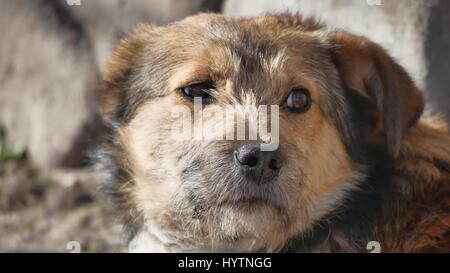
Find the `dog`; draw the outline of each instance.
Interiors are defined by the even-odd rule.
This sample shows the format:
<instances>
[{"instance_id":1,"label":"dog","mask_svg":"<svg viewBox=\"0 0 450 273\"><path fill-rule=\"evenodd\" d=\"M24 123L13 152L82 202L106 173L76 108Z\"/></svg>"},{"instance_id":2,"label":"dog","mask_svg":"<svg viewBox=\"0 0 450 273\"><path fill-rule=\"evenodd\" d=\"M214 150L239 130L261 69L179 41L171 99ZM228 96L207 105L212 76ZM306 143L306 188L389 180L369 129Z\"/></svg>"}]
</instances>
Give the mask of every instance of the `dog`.
<instances>
[{"instance_id":1,"label":"dog","mask_svg":"<svg viewBox=\"0 0 450 273\"><path fill-rule=\"evenodd\" d=\"M102 185L113 201L124 223L129 252L366 252L369 244L378 243L381 252L448 252L450 248L450 187L450 139L446 123L440 118L422 115L425 100L408 73L380 46L366 38L340 31L327 31L324 26L313 19L287 14L252 17L231 17L214 14L199 14L164 27L142 24L118 45L105 67L99 93L99 109L110 130L108 140L98 152L98 160L108 174ZM196 122L195 107L199 104L202 111L227 108L248 121L256 116L254 109L260 105L277 106L269 111L278 115L266 119L266 126L278 123L278 136L266 133L252 139L248 138L249 130L244 130L245 139L237 139L235 130L226 138L221 128L236 128L237 120L223 126L218 116L205 115L201 118L213 127L211 131L216 139L191 138L177 139L173 137L173 126L181 119L173 110L182 107L195 117L186 121L191 126ZM271 142L277 136L276 145L265 151L262 145Z\"/></svg>"}]
</instances>

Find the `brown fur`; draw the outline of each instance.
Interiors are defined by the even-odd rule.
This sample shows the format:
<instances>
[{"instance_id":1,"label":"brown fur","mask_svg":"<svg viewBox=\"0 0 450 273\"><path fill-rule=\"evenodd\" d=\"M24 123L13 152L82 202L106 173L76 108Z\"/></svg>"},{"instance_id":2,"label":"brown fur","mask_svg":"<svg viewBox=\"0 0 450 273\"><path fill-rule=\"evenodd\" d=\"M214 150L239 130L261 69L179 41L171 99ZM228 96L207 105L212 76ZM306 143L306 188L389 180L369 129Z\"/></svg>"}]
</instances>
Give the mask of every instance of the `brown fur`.
<instances>
[{"instance_id":1,"label":"brown fur","mask_svg":"<svg viewBox=\"0 0 450 273\"><path fill-rule=\"evenodd\" d=\"M423 121L411 129L405 138L400 152L398 169L404 176L407 182L400 186L409 200L394 200L391 205L392 211L387 215L383 222L379 224L375 230L375 236L379 237L379 241L385 243L385 251L394 252L450 252L450 234L449 230L450 224L450 138L447 133L448 128L436 123L436 121Z\"/></svg>"},{"instance_id":2,"label":"brown fur","mask_svg":"<svg viewBox=\"0 0 450 273\"><path fill-rule=\"evenodd\" d=\"M105 69L100 96L100 108L107 123L113 125L111 140L105 152L112 180L107 185L129 229L131 245L147 240L151 243L150 251L277 251L283 249L291 251L364 251L368 241L380 241L383 252L449 251L449 188L450 140L446 130L425 119L418 121L423 109L423 98L406 72L379 46L364 38L345 33L329 33L313 20L302 20L300 16L271 16L234 18L204 13L165 27L142 25L118 46ZM262 189L247 185L232 163L232 153L242 143L238 141L175 141L170 138L171 125L177 122L171 111L179 104L193 110L192 104L177 91L184 86L210 80L215 83L214 103L204 108L210 110L223 106L233 107L242 115L258 104L281 105L291 90L299 86L309 89L313 103L310 110L302 114L294 114L280 107L280 144L277 152L283 160L283 166L276 180ZM213 126L219 126L217 116L204 118Z\"/></svg>"}]
</instances>

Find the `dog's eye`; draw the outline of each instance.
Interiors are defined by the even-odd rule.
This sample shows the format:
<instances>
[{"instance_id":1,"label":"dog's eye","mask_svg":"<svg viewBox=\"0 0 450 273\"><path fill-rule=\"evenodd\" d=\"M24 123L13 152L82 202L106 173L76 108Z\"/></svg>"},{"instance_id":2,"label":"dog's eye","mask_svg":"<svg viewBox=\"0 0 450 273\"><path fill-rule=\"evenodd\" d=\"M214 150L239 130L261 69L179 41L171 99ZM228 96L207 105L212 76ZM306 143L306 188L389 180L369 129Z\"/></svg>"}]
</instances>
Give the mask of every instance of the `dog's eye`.
<instances>
[{"instance_id":1,"label":"dog's eye","mask_svg":"<svg viewBox=\"0 0 450 273\"><path fill-rule=\"evenodd\" d=\"M208 103L212 101L212 98L210 94L211 89L214 89L214 85L212 83L208 82L204 82L202 83L198 83L187 86L180 89L181 92L187 97L192 100L196 97L200 97L203 101Z\"/></svg>"},{"instance_id":2,"label":"dog's eye","mask_svg":"<svg viewBox=\"0 0 450 273\"><path fill-rule=\"evenodd\" d=\"M307 111L308 111L311 106L312 102L310 94L308 90L304 88L294 88L289 94L284 104L285 107L290 111L296 113L303 113Z\"/></svg>"}]
</instances>

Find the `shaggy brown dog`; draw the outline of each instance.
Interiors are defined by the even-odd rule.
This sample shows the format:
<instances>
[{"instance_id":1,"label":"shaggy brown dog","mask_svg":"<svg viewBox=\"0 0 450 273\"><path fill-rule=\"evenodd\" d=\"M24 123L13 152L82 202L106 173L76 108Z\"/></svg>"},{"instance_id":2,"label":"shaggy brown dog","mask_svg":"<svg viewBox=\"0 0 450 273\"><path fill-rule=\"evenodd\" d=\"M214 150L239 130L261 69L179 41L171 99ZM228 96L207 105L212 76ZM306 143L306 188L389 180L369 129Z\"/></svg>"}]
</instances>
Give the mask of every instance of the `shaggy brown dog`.
<instances>
[{"instance_id":1,"label":"shaggy brown dog","mask_svg":"<svg viewBox=\"0 0 450 273\"><path fill-rule=\"evenodd\" d=\"M383 252L446 252L450 250L449 207L450 138L442 121L421 118L424 102L421 94L407 73L381 47L365 38L342 32L328 32L313 20L304 20L299 16L229 17L204 13L164 27L141 25L116 48L105 70L100 95L100 107L106 122L111 126L111 139L98 156L111 175L105 189L113 196L127 227L130 251L282 251L367 252L367 242L378 241ZM172 138L173 126L180 118L173 113L177 106L183 106L194 113L194 97L202 102L204 110L228 107L247 119L254 117L251 110L260 105L279 105L279 142L276 151L262 151L260 145L271 140L264 136L252 141L231 140L227 138L209 140L193 138L180 140ZM220 118L207 116L203 120L220 125ZM221 130L213 130L219 137Z\"/></svg>"}]
</instances>

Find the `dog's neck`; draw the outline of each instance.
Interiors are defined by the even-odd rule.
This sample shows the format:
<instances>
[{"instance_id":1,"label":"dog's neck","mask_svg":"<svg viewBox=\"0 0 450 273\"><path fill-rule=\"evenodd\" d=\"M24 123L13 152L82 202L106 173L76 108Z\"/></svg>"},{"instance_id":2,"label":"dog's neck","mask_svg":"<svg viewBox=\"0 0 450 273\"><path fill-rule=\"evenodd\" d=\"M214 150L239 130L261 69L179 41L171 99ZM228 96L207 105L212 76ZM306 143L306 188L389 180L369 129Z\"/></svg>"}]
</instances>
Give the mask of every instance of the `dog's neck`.
<instances>
[{"instance_id":1,"label":"dog's neck","mask_svg":"<svg viewBox=\"0 0 450 273\"><path fill-rule=\"evenodd\" d=\"M143 227L133 238L128 245L128 251L132 253L161 253L184 252L202 252L201 249L194 248L187 244L183 244L181 239L173 233L164 228L158 227L158 225L147 222Z\"/></svg>"},{"instance_id":2,"label":"dog's neck","mask_svg":"<svg viewBox=\"0 0 450 273\"><path fill-rule=\"evenodd\" d=\"M165 227L163 227L158 224L147 221L142 228L131 240L128 244L128 251L131 253L192 253L221 252L241 252L246 250L252 244L252 240L243 238L238 242L229 243L225 241L221 242L215 242L214 249L211 248L211 243L207 240L203 240L200 238L187 238L185 233L172 231Z\"/></svg>"}]
</instances>

